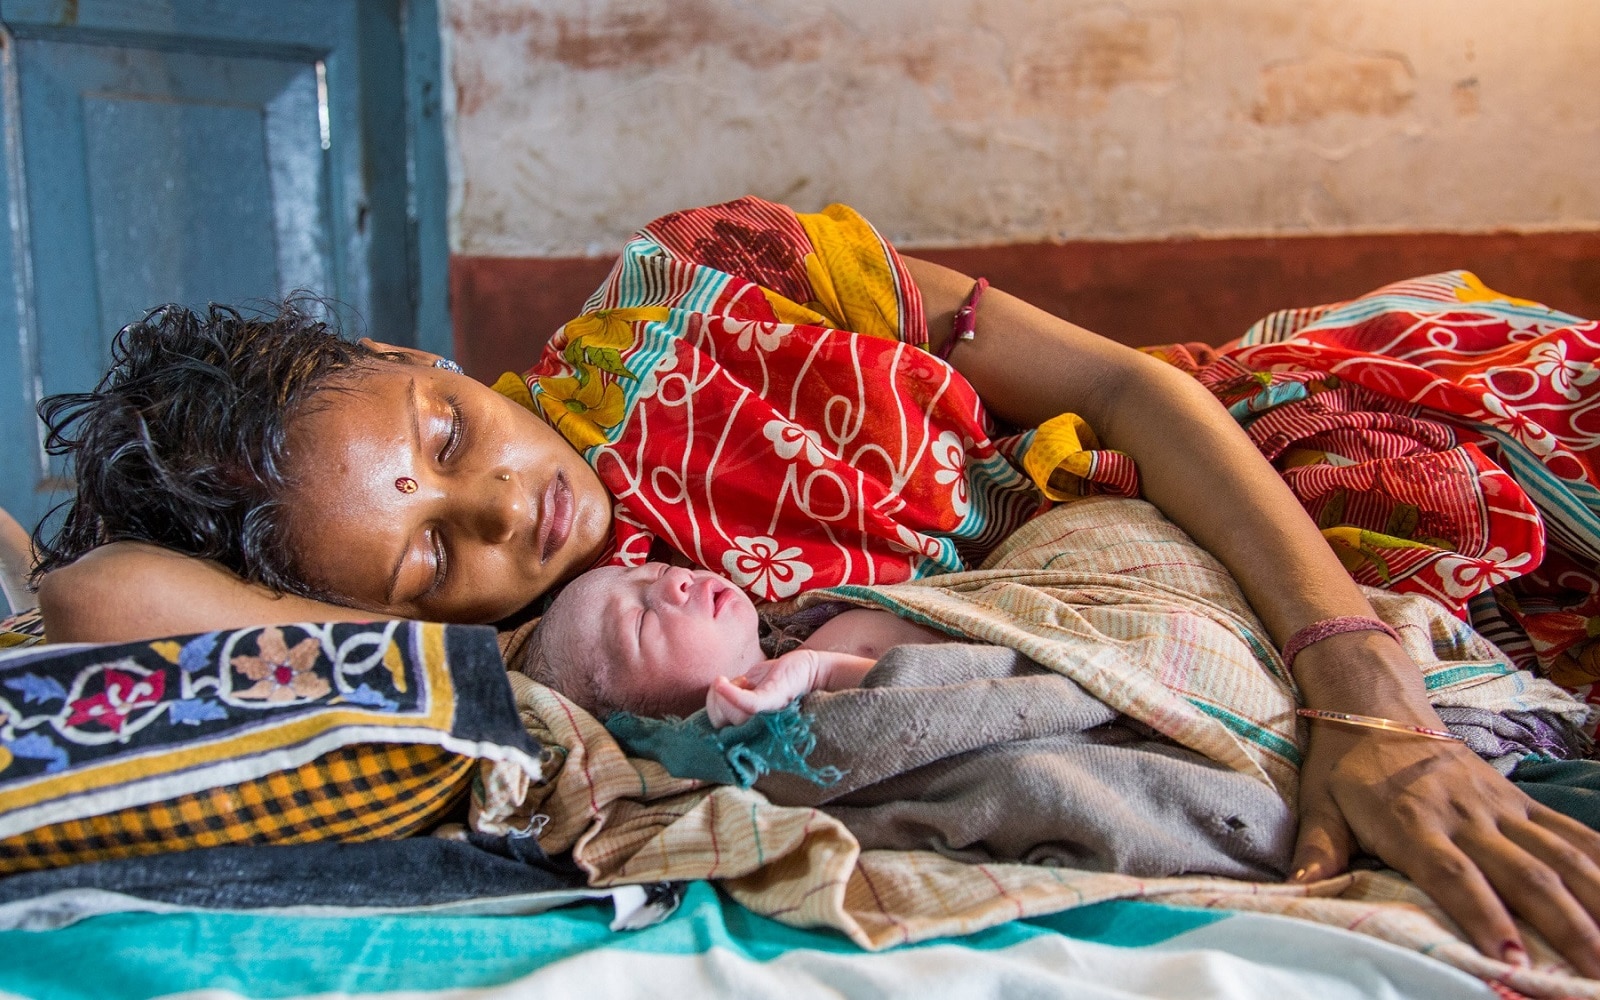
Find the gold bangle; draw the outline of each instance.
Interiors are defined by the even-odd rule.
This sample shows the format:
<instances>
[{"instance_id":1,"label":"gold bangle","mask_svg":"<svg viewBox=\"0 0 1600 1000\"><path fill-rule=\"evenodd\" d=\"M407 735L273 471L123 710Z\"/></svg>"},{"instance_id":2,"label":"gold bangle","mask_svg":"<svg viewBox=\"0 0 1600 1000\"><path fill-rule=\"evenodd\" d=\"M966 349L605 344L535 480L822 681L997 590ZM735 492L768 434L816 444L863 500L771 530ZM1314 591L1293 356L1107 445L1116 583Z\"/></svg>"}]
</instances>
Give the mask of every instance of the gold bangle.
<instances>
[{"instance_id":1,"label":"gold bangle","mask_svg":"<svg viewBox=\"0 0 1600 1000\"><path fill-rule=\"evenodd\" d=\"M1357 714L1306 708L1298 708L1295 714L1309 719L1329 721L1355 726L1420 736L1425 738L1453 742L1465 742L1465 738L1448 731L1413 725L1385 718Z\"/></svg>"}]
</instances>

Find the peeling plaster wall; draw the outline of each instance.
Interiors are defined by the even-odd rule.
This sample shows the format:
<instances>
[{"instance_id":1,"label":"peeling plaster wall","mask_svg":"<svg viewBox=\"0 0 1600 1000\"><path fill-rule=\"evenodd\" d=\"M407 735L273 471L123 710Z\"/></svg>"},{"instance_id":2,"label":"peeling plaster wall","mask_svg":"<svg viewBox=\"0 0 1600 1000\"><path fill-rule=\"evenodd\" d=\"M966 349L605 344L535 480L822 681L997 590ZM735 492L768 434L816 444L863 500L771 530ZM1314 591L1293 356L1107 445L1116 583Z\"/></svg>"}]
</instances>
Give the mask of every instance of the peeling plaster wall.
<instances>
[{"instance_id":1,"label":"peeling plaster wall","mask_svg":"<svg viewBox=\"0 0 1600 1000\"><path fill-rule=\"evenodd\" d=\"M811 210L838 199L860 207L891 239L909 246L972 245L1060 240L1434 231L1600 230L1600 2L1577 0L1134 0L1116 4L1051 0L445 0L445 27L455 89L453 246L462 254L557 257L612 253L640 223L671 210L753 193Z\"/></svg>"}]
</instances>

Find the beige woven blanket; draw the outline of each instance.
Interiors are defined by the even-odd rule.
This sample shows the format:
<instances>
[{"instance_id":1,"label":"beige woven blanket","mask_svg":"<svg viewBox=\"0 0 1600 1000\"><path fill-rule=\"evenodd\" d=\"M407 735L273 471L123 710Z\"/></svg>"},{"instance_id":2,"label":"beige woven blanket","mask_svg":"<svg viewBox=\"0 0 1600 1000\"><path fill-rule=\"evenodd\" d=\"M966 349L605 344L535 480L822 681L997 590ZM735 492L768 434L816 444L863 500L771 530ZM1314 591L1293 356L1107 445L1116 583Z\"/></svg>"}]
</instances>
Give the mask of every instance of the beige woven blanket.
<instances>
[{"instance_id":1,"label":"beige woven blanket","mask_svg":"<svg viewBox=\"0 0 1600 1000\"><path fill-rule=\"evenodd\" d=\"M569 850L596 886L713 878L742 905L794 926L831 926L869 950L976 930L1007 921L1115 898L1153 898L1166 903L1278 913L1345 927L1432 955L1485 979L1498 977L1527 994L1600 996L1600 984L1562 975L1560 958L1525 927L1537 971L1515 971L1476 953L1422 893L1392 872L1359 872L1306 887L1211 878L1140 879L1118 874L1012 864L967 864L924 852L862 851L845 827L819 810L775 806L753 791L674 778L653 762L627 757L600 723L554 692L511 674L527 728L558 757L545 783L534 785L523 770L485 763L474 797L474 824L488 833L539 828L541 844L552 854ZM1275 649L1224 568L1151 507L1139 501L1105 498L1067 504L1026 525L977 571L893 586L817 592L801 600L841 599L890 609L965 638L1008 646L1071 678L1109 705L1218 762L1259 778L1293 802L1299 751L1306 735L1293 714L1294 693ZM1428 600L1371 592L1372 602L1422 667L1435 703L1498 710L1541 710L1581 719L1585 708L1546 682L1514 669L1494 647Z\"/></svg>"}]
</instances>

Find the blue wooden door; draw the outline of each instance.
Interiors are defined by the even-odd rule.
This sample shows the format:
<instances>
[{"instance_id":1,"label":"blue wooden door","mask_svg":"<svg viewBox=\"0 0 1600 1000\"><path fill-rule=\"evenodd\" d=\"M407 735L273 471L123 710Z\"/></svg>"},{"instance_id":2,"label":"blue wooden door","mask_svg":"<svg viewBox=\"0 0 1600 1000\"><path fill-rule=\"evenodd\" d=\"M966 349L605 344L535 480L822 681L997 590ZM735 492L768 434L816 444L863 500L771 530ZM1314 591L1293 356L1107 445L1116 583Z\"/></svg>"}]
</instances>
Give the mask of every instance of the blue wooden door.
<instances>
[{"instance_id":1,"label":"blue wooden door","mask_svg":"<svg viewBox=\"0 0 1600 1000\"><path fill-rule=\"evenodd\" d=\"M30 526L63 495L64 471L46 462L34 408L42 395L91 387L105 368L114 331L158 303L249 303L305 290L324 297L349 330L447 353L450 339L445 301L444 176L438 109L437 7L409 0L0 0L3 52L4 191L11 227L0 256L0 503Z\"/></svg>"}]
</instances>

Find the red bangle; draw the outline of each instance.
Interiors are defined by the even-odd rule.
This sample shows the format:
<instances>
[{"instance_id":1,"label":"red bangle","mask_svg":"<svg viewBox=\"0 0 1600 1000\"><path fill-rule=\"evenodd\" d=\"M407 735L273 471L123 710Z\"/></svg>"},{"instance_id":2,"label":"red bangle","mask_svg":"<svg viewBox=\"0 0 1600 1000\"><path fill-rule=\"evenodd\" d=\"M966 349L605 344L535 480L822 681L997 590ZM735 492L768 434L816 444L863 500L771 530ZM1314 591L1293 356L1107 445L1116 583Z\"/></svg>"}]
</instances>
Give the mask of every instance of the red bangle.
<instances>
[{"instance_id":1,"label":"red bangle","mask_svg":"<svg viewBox=\"0 0 1600 1000\"><path fill-rule=\"evenodd\" d=\"M984 291L989 285L987 279L980 277L964 303L954 314L951 334L935 355L945 361L958 341L973 340L975 332L977 307Z\"/></svg>"},{"instance_id":2,"label":"red bangle","mask_svg":"<svg viewBox=\"0 0 1600 1000\"><path fill-rule=\"evenodd\" d=\"M1316 622L1297 631L1284 646L1282 656L1286 667L1292 670L1293 662L1300 652L1312 644L1335 635L1356 631L1380 631L1397 642L1401 641L1398 634L1387 624L1377 619L1363 616L1342 616Z\"/></svg>"}]
</instances>

